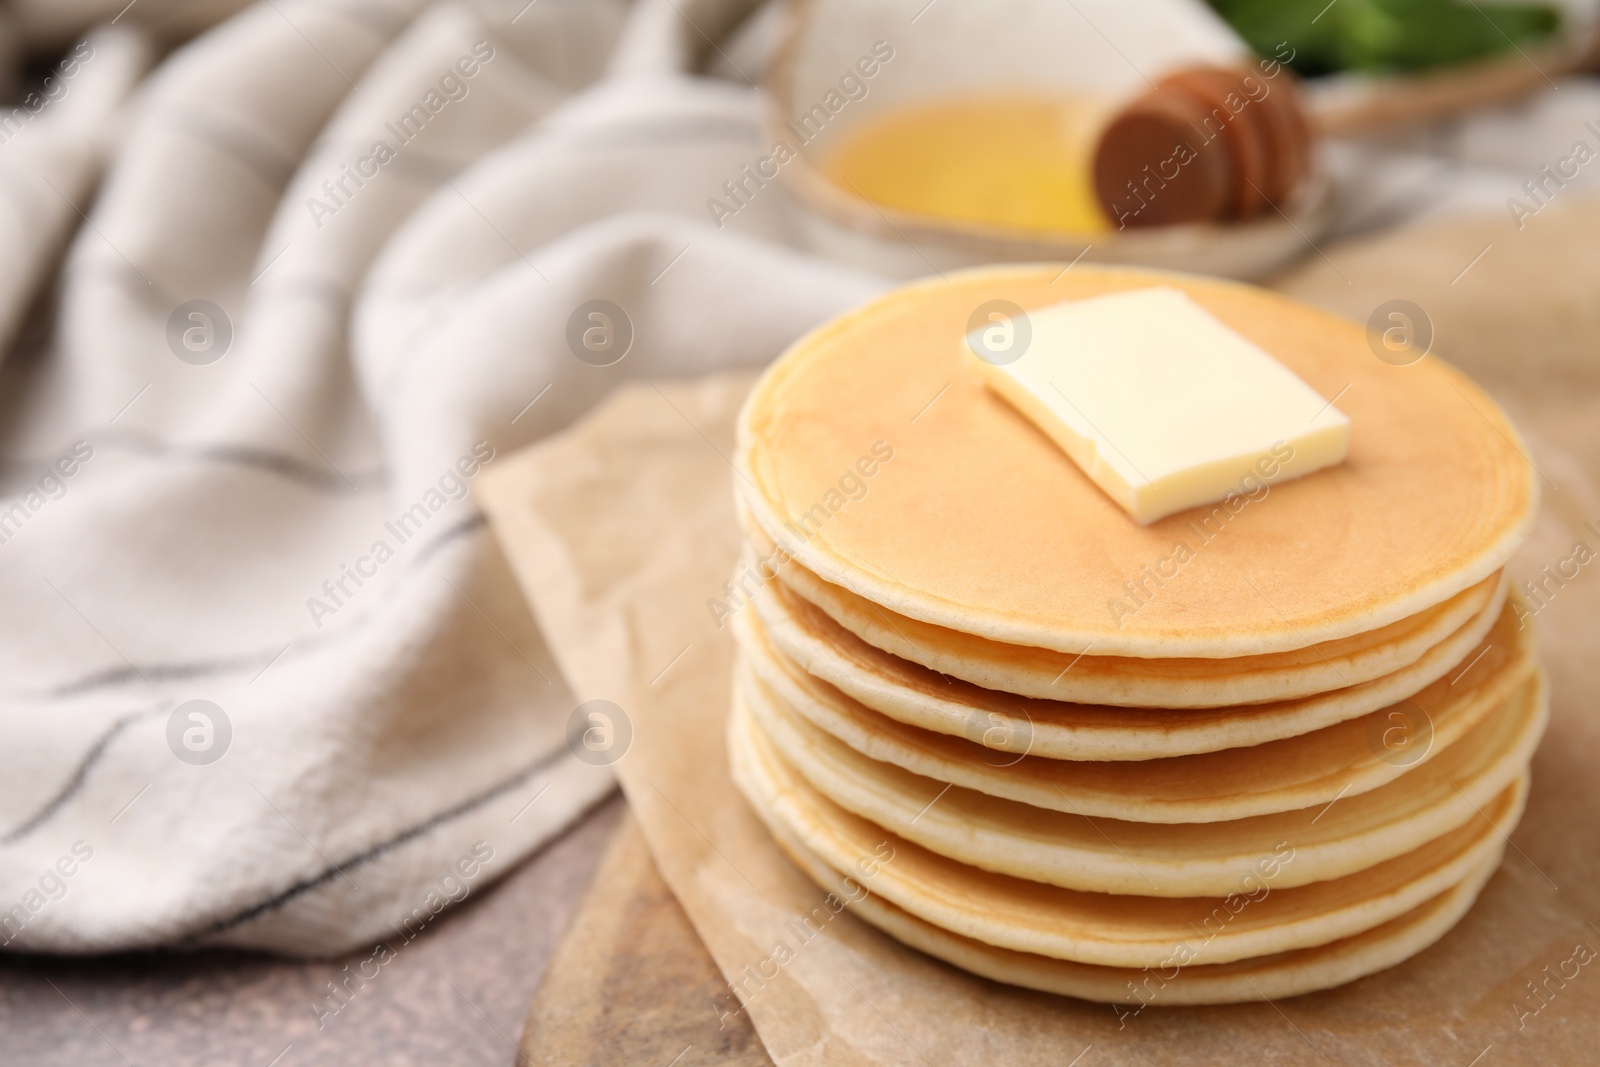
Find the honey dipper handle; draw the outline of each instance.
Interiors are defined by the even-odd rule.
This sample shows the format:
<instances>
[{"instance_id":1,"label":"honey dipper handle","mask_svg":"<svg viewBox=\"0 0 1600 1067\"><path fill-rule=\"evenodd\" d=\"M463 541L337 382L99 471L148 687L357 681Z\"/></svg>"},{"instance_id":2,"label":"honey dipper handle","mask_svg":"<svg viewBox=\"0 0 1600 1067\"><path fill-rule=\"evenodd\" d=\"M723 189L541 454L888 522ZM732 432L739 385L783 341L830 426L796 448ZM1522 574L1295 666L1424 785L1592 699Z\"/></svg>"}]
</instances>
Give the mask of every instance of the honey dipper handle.
<instances>
[{"instance_id":1,"label":"honey dipper handle","mask_svg":"<svg viewBox=\"0 0 1600 1067\"><path fill-rule=\"evenodd\" d=\"M1480 61L1423 74L1378 76L1307 85L1304 89L1309 120L1319 135L1345 137L1395 132L1449 118L1486 106L1511 102L1551 86L1562 75L1595 69L1600 63L1600 37L1581 45L1550 45L1513 52Z\"/></svg>"}]
</instances>

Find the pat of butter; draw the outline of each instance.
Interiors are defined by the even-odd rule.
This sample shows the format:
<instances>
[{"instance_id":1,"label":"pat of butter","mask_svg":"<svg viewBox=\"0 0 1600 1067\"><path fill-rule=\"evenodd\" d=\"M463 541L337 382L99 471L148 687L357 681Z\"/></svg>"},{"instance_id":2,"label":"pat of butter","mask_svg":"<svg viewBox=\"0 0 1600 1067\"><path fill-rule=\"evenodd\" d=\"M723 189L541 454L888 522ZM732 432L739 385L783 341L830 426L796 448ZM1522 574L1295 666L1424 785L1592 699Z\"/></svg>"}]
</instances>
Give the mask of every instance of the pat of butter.
<instances>
[{"instance_id":1,"label":"pat of butter","mask_svg":"<svg viewBox=\"0 0 1600 1067\"><path fill-rule=\"evenodd\" d=\"M1015 307L979 315L963 347L988 384L1063 449L1086 474L1137 521L1144 525L1188 507L1217 502L1234 493L1254 497L1264 484L1299 477L1343 461L1348 447L1349 419L1282 364L1173 287L1151 287L1067 302L1018 315Z\"/></svg>"}]
</instances>

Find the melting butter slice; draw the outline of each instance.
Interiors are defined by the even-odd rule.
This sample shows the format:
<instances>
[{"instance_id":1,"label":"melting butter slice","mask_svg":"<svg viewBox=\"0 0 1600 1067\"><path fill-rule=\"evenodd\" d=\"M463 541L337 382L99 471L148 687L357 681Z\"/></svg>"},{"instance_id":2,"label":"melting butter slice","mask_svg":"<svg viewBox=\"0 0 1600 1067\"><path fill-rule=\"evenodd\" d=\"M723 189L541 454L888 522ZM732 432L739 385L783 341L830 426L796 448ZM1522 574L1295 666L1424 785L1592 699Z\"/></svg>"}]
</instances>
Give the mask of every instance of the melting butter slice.
<instances>
[{"instance_id":1,"label":"melting butter slice","mask_svg":"<svg viewBox=\"0 0 1600 1067\"><path fill-rule=\"evenodd\" d=\"M1349 419L1276 359L1214 317L1178 289L1154 286L1058 304L1014 317L998 311L966 338L965 349L989 385L1054 441L1104 491L1142 525L1193 506L1218 502L1233 494L1255 497L1263 485L1302 476L1339 463L1347 456Z\"/></svg>"}]
</instances>

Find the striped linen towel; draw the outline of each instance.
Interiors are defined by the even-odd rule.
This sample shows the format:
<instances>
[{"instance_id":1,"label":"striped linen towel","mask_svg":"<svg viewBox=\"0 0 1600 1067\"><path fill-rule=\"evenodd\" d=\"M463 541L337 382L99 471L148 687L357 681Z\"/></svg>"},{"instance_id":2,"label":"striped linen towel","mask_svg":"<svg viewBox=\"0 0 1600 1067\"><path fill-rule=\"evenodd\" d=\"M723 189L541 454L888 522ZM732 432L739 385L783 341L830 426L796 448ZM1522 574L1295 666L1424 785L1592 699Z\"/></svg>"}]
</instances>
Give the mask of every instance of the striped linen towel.
<instances>
[{"instance_id":1,"label":"striped linen towel","mask_svg":"<svg viewBox=\"0 0 1600 1067\"><path fill-rule=\"evenodd\" d=\"M704 203L762 149L753 87L684 73L703 29L727 29L749 4L575 0L265 0L259 3L37 1L0 15L0 53L19 42L76 59L0 120L0 332L7 342L0 430L0 942L8 951L89 953L157 946L241 945L297 954L332 954L420 928L471 886L503 874L612 789L611 752L584 742L587 727L471 498L473 480L505 454L565 426L627 377L675 378L767 361L803 329L873 291L878 281L793 252L774 196L716 228Z\"/></svg>"}]
</instances>

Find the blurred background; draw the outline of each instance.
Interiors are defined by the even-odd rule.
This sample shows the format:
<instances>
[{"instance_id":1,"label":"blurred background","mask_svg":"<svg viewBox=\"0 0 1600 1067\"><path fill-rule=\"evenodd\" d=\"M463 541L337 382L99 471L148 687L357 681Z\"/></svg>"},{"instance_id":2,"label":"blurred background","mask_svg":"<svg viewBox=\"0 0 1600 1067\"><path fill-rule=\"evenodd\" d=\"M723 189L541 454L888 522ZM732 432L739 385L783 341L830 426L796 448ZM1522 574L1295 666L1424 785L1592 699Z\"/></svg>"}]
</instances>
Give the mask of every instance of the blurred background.
<instances>
[{"instance_id":1,"label":"blurred background","mask_svg":"<svg viewBox=\"0 0 1600 1067\"><path fill-rule=\"evenodd\" d=\"M609 767L626 753L626 722L596 751L590 706L569 690L476 505L475 480L518 449L562 431L627 379L668 380L765 365L808 328L898 282L992 262L1110 263L1214 274L1270 286L1366 324L1374 357L1398 364L1442 355L1484 383L1523 429L1547 495L1523 573L1566 555L1576 532L1600 518L1600 362L1600 3L1580 0L265 0L14 0L0 5L0 936L0 1059L16 1064L560 1062L523 1021L622 812ZM649 1011L590 1014L617 1049L684 1047L682 1063L765 1062L753 1033L675 1011L717 985L696 971ZM687 929L664 889L649 900L662 930ZM1565 635L1545 633L1559 687Z\"/></svg>"}]
</instances>

